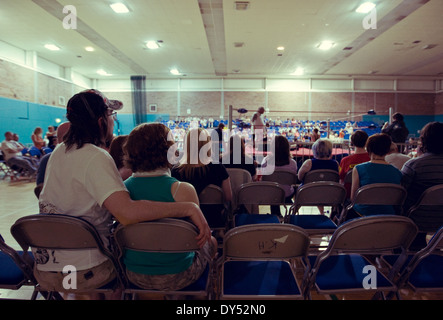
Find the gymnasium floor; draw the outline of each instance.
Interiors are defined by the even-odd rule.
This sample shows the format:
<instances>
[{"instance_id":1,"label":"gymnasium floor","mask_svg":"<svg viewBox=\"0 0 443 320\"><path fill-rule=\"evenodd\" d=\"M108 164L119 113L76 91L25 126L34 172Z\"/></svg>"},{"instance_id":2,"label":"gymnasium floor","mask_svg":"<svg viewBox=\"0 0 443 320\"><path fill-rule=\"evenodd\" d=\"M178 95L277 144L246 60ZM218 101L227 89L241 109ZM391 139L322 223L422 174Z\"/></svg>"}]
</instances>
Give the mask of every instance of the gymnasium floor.
<instances>
[{"instance_id":1,"label":"gymnasium floor","mask_svg":"<svg viewBox=\"0 0 443 320\"><path fill-rule=\"evenodd\" d=\"M8 178L2 180L3 176L0 176L0 232L7 244L15 249L20 250L19 246L10 234L10 226L19 218L28 215L38 213L38 203L33 191L36 182L21 181L15 182L10 182ZM368 294L337 295L332 296L320 295L312 292L312 300L369 300L372 295ZM403 300L443 300L443 292L430 294L416 294L409 290L401 290L401 295ZM17 291L7 290L0 290L0 299L30 299L33 290L29 288L23 288ZM317 208L308 209L302 213L309 213ZM69 295L67 299L74 299L74 296ZM157 299L160 297L151 297L148 299Z\"/></svg>"}]
</instances>

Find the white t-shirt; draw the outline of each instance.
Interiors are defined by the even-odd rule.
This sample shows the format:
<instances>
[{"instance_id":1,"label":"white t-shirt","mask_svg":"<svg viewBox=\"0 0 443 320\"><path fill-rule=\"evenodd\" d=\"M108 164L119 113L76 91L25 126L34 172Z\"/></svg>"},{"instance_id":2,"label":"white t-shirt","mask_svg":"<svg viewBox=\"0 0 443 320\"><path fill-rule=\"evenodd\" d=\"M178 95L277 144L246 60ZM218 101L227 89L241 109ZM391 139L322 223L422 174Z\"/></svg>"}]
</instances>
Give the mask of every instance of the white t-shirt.
<instances>
[{"instance_id":1,"label":"white t-shirt","mask_svg":"<svg viewBox=\"0 0 443 320\"><path fill-rule=\"evenodd\" d=\"M111 214L102 206L104 201L113 193L117 191L127 191L113 160L107 151L91 144L86 144L78 150L75 146L66 152L66 145L62 143L56 147L49 159L46 170L44 184L39 200L40 213L57 213L80 217L94 225L106 246L108 242L108 238L113 221ZM72 265L78 270L86 270L103 262L107 259L96 249L72 252L68 250L43 250L32 249L36 260L38 269L44 271L62 271L66 265Z\"/></svg>"},{"instance_id":2,"label":"white t-shirt","mask_svg":"<svg viewBox=\"0 0 443 320\"><path fill-rule=\"evenodd\" d=\"M11 158L18 156L21 156L22 154L23 153L19 152L19 146L16 141L10 140L9 141L5 140L1 143L1 146L0 146L3 153L5 162L6 162Z\"/></svg>"}]
</instances>

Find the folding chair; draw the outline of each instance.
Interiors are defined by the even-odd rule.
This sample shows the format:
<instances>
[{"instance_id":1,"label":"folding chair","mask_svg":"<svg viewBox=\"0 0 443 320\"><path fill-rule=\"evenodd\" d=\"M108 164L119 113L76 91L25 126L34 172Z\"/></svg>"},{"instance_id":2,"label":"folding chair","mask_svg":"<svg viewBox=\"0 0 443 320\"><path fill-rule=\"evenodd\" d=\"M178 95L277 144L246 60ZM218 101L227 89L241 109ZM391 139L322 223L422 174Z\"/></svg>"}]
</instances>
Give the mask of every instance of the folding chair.
<instances>
[{"instance_id":1,"label":"folding chair","mask_svg":"<svg viewBox=\"0 0 443 320\"><path fill-rule=\"evenodd\" d=\"M276 182L280 184L281 185L286 185L293 186L295 191L298 180L297 175L294 171L286 170L279 169L274 171L272 174L268 175L263 175L262 177L262 181L267 181Z\"/></svg>"},{"instance_id":2,"label":"folding chair","mask_svg":"<svg viewBox=\"0 0 443 320\"><path fill-rule=\"evenodd\" d=\"M313 256L309 257L312 267L308 275L305 279L305 287L308 291L315 288L319 294L328 294L362 292L387 292L396 291L397 287L393 281L395 273L392 269L387 275L379 271L378 264L374 264L368 259L369 255L374 261L374 257L387 253L391 253L396 249L401 249L402 255L407 255L407 249L417 233L417 228L411 219L401 216L385 215L383 216L371 216L359 218L349 221L338 227L334 233L326 250L320 253L317 257ZM310 296L310 291L305 294Z\"/></svg>"},{"instance_id":3,"label":"folding chair","mask_svg":"<svg viewBox=\"0 0 443 320\"><path fill-rule=\"evenodd\" d=\"M227 171L230 177L232 193L233 197L231 203L231 208L233 212L238 208L237 200L235 195L236 195L238 190L242 184L252 182L252 178L250 172L244 169L236 168L226 168Z\"/></svg>"},{"instance_id":4,"label":"folding chair","mask_svg":"<svg viewBox=\"0 0 443 320\"><path fill-rule=\"evenodd\" d=\"M242 212L234 214L234 226L238 226L247 224L266 223L281 223L276 215L259 213L259 205L285 205L285 191L278 183L266 181L257 181L255 182L245 183L237 190L237 205L243 205L245 208L249 208L247 212Z\"/></svg>"},{"instance_id":5,"label":"folding chair","mask_svg":"<svg viewBox=\"0 0 443 320\"><path fill-rule=\"evenodd\" d=\"M256 225L247 225L233 228L226 234L225 239L222 258L219 262L220 271L219 275L219 299L303 299L303 289L296 273L295 264L296 259L304 260L304 264L308 262L306 258L309 245L309 237L304 230L296 226L280 224L260 224Z\"/></svg>"},{"instance_id":6,"label":"folding chair","mask_svg":"<svg viewBox=\"0 0 443 320\"><path fill-rule=\"evenodd\" d=\"M26 285L36 287L37 283L33 275L32 267L34 262L31 256L28 256L29 260L25 262L22 251L16 251L5 243L1 235L0 236L0 288L12 290L17 290ZM30 300L36 300L38 292L35 289Z\"/></svg>"},{"instance_id":7,"label":"folding chair","mask_svg":"<svg viewBox=\"0 0 443 320\"><path fill-rule=\"evenodd\" d=\"M350 210L353 209L356 204L361 205L370 205L376 206L380 205L387 206L391 206L398 209L398 214L401 214L403 204L405 200L407 193L406 189L400 185L396 184L384 183L374 183L359 188L356 193L354 199L348 206L344 207L340 215L338 225L346 221L347 215ZM376 215L377 208L374 206L374 214Z\"/></svg>"},{"instance_id":8,"label":"folding chair","mask_svg":"<svg viewBox=\"0 0 443 320\"><path fill-rule=\"evenodd\" d=\"M102 287L86 291L77 289L67 289L66 292L75 293L110 292L114 291L117 287L122 285L121 272L117 261L113 254L106 248L100 236L93 225L81 218L59 214L35 214L18 219L11 227L11 233L23 250L23 257L28 258L30 248L41 248L55 250L74 250L97 249L112 262L117 276L116 279ZM42 291L47 291L38 284L37 290ZM50 292L50 297L58 294L55 292Z\"/></svg>"},{"instance_id":9,"label":"folding chair","mask_svg":"<svg viewBox=\"0 0 443 320\"><path fill-rule=\"evenodd\" d=\"M338 171L332 170L323 169L319 169L317 170L313 170L306 173L303 180L303 184L305 184L317 181L328 181L339 182L339 175Z\"/></svg>"},{"instance_id":10,"label":"folding chair","mask_svg":"<svg viewBox=\"0 0 443 320\"><path fill-rule=\"evenodd\" d=\"M118 258L121 265L121 269L126 270L123 260L123 255L127 249L143 252L172 253L182 253L200 250L195 237L198 235L198 229L191 223L180 219L168 218L158 220L139 223L125 226L119 225L114 233L114 237L118 248ZM166 295L186 295L207 298L211 298L212 294L212 262L207 266L205 271L196 282L180 290L161 290L141 288L130 282L126 276L126 272L124 270L125 278L125 285L124 289L125 297L130 297L134 298L136 293L160 293Z\"/></svg>"},{"instance_id":11,"label":"folding chair","mask_svg":"<svg viewBox=\"0 0 443 320\"><path fill-rule=\"evenodd\" d=\"M404 269L398 283L399 287L409 286L416 292L426 292L441 291L443 288L443 228L440 228L429 242L426 247L421 250L414 255L412 257Z\"/></svg>"},{"instance_id":12,"label":"folding chair","mask_svg":"<svg viewBox=\"0 0 443 320\"><path fill-rule=\"evenodd\" d=\"M346 198L346 190L343 185L337 182L327 181L317 181L302 185L299 189L298 188L294 205L290 208L290 213L288 222L303 228L311 235L314 234L325 234L332 233L336 230L337 226L328 216L320 214L298 214L301 207L306 206L331 206L333 210L338 210L343 204Z\"/></svg>"},{"instance_id":13,"label":"folding chair","mask_svg":"<svg viewBox=\"0 0 443 320\"><path fill-rule=\"evenodd\" d=\"M218 209L223 206L223 214L226 220L225 227L216 227L213 229L226 229L232 225L232 218L231 203L227 203L224 199L224 194L222 188L215 185L208 185L198 196L200 205L206 206L210 206L212 205L217 206L217 210Z\"/></svg>"}]
</instances>

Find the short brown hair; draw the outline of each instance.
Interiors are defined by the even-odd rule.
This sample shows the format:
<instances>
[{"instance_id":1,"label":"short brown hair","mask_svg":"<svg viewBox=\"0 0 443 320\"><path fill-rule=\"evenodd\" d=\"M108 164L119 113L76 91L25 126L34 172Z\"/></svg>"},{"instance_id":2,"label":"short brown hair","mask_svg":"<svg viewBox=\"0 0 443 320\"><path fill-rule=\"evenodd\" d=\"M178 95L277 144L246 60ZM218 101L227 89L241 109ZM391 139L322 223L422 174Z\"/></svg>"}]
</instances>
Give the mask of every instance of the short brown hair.
<instances>
[{"instance_id":1,"label":"short brown hair","mask_svg":"<svg viewBox=\"0 0 443 320\"><path fill-rule=\"evenodd\" d=\"M368 134L364 131L362 130L358 130L354 132L351 137L351 144L356 147L360 148L364 148L366 144L368 138Z\"/></svg>"},{"instance_id":2,"label":"short brown hair","mask_svg":"<svg viewBox=\"0 0 443 320\"><path fill-rule=\"evenodd\" d=\"M368 153L372 153L379 156L384 156L390 152L390 149L392 141L390 136L384 133L378 133L380 134L375 134L369 137L366 144L366 149Z\"/></svg>"},{"instance_id":3,"label":"short brown hair","mask_svg":"<svg viewBox=\"0 0 443 320\"><path fill-rule=\"evenodd\" d=\"M168 151L174 143L172 136L167 137L170 133L170 129L161 123L144 123L146 124L141 124L132 130L128 137L126 142L123 147L125 153L124 158L125 166L129 168L134 172L141 171L152 171L161 168L169 168L173 166L168 160Z\"/></svg>"}]
</instances>

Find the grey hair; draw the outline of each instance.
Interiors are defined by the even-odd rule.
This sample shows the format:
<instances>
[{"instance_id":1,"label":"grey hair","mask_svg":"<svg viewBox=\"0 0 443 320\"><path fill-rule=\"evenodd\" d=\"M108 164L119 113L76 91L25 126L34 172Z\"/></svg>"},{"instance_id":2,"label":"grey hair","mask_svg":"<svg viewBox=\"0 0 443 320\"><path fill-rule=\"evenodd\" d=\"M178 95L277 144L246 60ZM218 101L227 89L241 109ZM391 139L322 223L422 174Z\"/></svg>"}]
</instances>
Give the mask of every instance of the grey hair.
<instances>
[{"instance_id":1,"label":"grey hair","mask_svg":"<svg viewBox=\"0 0 443 320\"><path fill-rule=\"evenodd\" d=\"M332 153L332 150L333 146L331 141L327 139L319 139L313 144L312 149L314 157L318 159L327 158L331 157Z\"/></svg>"}]
</instances>

